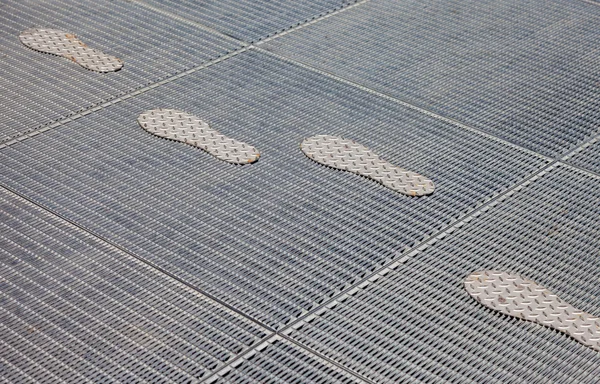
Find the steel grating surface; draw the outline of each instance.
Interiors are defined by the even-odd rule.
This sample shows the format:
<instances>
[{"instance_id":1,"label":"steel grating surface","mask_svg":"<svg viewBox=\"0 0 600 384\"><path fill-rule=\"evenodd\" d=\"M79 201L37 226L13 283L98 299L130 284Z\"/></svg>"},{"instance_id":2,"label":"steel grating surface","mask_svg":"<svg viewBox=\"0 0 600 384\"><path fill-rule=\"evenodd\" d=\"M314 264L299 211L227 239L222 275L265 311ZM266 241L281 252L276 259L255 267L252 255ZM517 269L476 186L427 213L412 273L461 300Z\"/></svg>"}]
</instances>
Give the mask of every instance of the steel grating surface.
<instances>
[{"instance_id":1,"label":"steel grating surface","mask_svg":"<svg viewBox=\"0 0 600 384\"><path fill-rule=\"evenodd\" d=\"M327 384L331 383L339 384L362 383L359 379L343 371L337 367L311 354L307 353L290 342L283 340L277 340L255 353L243 359L240 364L206 380L207 384L216 384L237 383L241 384L254 383L278 383Z\"/></svg>"},{"instance_id":2,"label":"steel grating surface","mask_svg":"<svg viewBox=\"0 0 600 384\"><path fill-rule=\"evenodd\" d=\"M7 0L2 2L0 17L0 45L2 49L0 88L0 142L72 114L76 112L211 60L241 47L240 43L213 33L173 20L129 2L104 0L92 1L57 0L37 1ZM58 29L75 33L79 38L92 47L120 58L127 64L120 71L103 74L92 72L61 58L41 54L28 48L19 41L19 33L31 27Z\"/></svg>"},{"instance_id":3,"label":"steel grating surface","mask_svg":"<svg viewBox=\"0 0 600 384\"><path fill-rule=\"evenodd\" d=\"M64 57L78 64L87 69L99 72L115 72L122 68L123 61L115 57L89 47L72 33L51 29L46 29L28 28L19 35L19 38L24 45L34 50L59 56Z\"/></svg>"},{"instance_id":4,"label":"steel grating surface","mask_svg":"<svg viewBox=\"0 0 600 384\"><path fill-rule=\"evenodd\" d=\"M430 117L329 78L251 50L143 94L0 150L0 182L219 298L271 327L280 327L404 250L545 166L545 160L502 143ZM416 199L403 196L369 180L316 165L298 149L302 139L321 133L325 126L334 134L352 137L378 151L390 161L427 176L436 183L436 194ZM157 105L172 106L206 118L216 130L261 148L261 160L250 167L215 161L212 156L196 148L153 137L139 127L136 116Z\"/></svg>"},{"instance_id":5,"label":"steel grating surface","mask_svg":"<svg viewBox=\"0 0 600 384\"><path fill-rule=\"evenodd\" d=\"M155 110L146 111L138 116L138 122L142 128L157 136L189 144L202 149L219 159L234 164L243 164L252 163L258 160L260 156L259 152L256 148L245 143L228 137L211 128L208 123L195 116L182 111L170 109L153 109Z\"/></svg>"},{"instance_id":6,"label":"steel grating surface","mask_svg":"<svg viewBox=\"0 0 600 384\"><path fill-rule=\"evenodd\" d=\"M184 18L198 22L213 28L225 34L247 42L251 42L260 40L332 12L356 3L359 0L305 0L301 1L289 0L280 0L276 1L264 0L138 0L141 2Z\"/></svg>"},{"instance_id":7,"label":"steel grating surface","mask_svg":"<svg viewBox=\"0 0 600 384\"><path fill-rule=\"evenodd\" d=\"M265 330L150 267L90 236L86 233L0 188L0 332L0 376L11 382L119 382L189 382L217 370L234 356L266 336Z\"/></svg>"},{"instance_id":8,"label":"steel grating surface","mask_svg":"<svg viewBox=\"0 0 600 384\"><path fill-rule=\"evenodd\" d=\"M600 139L596 139L593 143L585 148L580 152L576 154L568 160L572 164L586 169L596 173L600 175Z\"/></svg>"},{"instance_id":9,"label":"steel grating surface","mask_svg":"<svg viewBox=\"0 0 600 384\"><path fill-rule=\"evenodd\" d=\"M350 139L325 135L318 135L305 139L301 144L301 148L305 155L316 162L333 168L350 172L372 179L393 190L409 196L422 196L431 194L434 190L434 183L425 177L394 165L383 159L366 147Z\"/></svg>"},{"instance_id":10,"label":"steel grating surface","mask_svg":"<svg viewBox=\"0 0 600 384\"><path fill-rule=\"evenodd\" d=\"M600 179L565 166L560 166L514 194L412 258L393 271L358 288L332 308L323 310L311 321L290 333L290 337L378 383L413 382L509 383L597 383L600 376L599 354L560 332L493 311L480 305L466 292L463 283L465 277L476 271L490 269L513 271L536 281L543 281L545 287L575 306L593 315L600 315L600 266L598 262L600 230L597 224L600 207Z\"/></svg>"},{"instance_id":11,"label":"steel grating surface","mask_svg":"<svg viewBox=\"0 0 600 384\"><path fill-rule=\"evenodd\" d=\"M464 281L465 288L470 295L483 305L490 308L520 319L532 321L565 333L583 344L600 352L600 319L574 307L560 298L543 286L521 276L501 271L479 271L471 274Z\"/></svg>"},{"instance_id":12,"label":"steel grating surface","mask_svg":"<svg viewBox=\"0 0 600 384\"><path fill-rule=\"evenodd\" d=\"M586 138L598 132L600 102L600 65L596 56L600 45L600 7L581 1L547 0L457 0L405 1L371 0L361 5L269 42L262 47L411 103L449 118L453 118L549 156L563 154Z\"/></svg>"}]
</instances>

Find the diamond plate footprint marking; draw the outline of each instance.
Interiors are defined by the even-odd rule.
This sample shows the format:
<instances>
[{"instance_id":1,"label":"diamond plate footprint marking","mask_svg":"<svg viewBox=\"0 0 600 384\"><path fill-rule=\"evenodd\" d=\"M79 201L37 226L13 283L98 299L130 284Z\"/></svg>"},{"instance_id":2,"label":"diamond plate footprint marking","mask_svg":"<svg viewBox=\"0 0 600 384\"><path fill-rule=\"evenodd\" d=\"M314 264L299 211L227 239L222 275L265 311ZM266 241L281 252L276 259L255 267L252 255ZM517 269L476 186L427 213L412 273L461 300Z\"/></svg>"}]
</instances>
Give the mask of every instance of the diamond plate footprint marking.
<instances>
[{"instance_id":1,"label":"diamond plate footprint marking","mask_svg":"<svg viewBox=\"0 0 600 384\"><path fill-rule=\"evenodd\" d=\"M260 152L254 147L245 143L228 137L211 128L208 124L197 117L191 114L181 111L170 109L153 109L140 114L137 120L141 127L154 135L186 143L202 149L219 159L234 164L245 164L252 163L258 160L260 156Z\"/></svg>"},{"instance_id":2,"label":"diamond plate footprint marking","mask_svg":"<svg viewBox=\"0 0 600 384\"><path fill-rule=\"evenodd\" d=\"M464 284L468 293L479 302L489 308L525 320L534 322L566 333L584 345L600 352L600 318L580 310L565 302L541 285L517 275L513 275L499 271L480 271L471 274L465 279Z\"/></svg>"},{"instance_id":3,"label":"diamond plate footprint marking","mask_svg":"<svg viewBox=\"0 0 600 384\"><path fill-rule=\"evenodd\" d=\"M435 188L433 181L414 172L409 171L394 165L384 160L364 146L352 140L326 135L319 135L305 139L301 144L301 149L307 157L321 164L337 169L343 170L370 178L397 192L410 196L421 196L433 193Z\"/></svg>"},{"instance_id":4,"label":"diamond plate footprint marking","mask_svg":"<svg viewBox=\"0 0 600 384\"><path fill-rule=\"evenodd\" d=\"M111 72L119 70L123 67L123 61L113 56L108 55L98 50L90 48L80 40L73 34L59 30L49 29L34 29L23 30L19 37L22 43L26 46L34 50L67 58L87 69L99 72Z\"/></svg>"}]
</instances>

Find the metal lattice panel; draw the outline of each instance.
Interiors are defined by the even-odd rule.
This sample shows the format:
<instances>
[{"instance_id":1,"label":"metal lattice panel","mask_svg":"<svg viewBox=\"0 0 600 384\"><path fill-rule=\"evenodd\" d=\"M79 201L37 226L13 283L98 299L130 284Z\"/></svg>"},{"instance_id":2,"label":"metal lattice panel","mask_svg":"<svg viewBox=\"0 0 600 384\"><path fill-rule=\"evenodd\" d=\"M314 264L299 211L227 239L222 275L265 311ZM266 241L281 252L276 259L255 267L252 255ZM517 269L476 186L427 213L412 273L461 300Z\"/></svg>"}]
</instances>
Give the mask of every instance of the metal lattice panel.
<instances>
[{"instance_id":1,"label":"metal lattice panel","mask_svg":"<svg viewBox=\"0 0 600 384\"><path fill-rule=\"evenodd\" d=\"M23 31L18 37L24 45L34 50L59 56L64 57L76 63L89 70L100 72L113 72L122 68L123 64L122 60L89 47L75 36L74 34L54 29L38 29L34 28Z\"/></svg>"},{"instance_id":2,"label":"metal lattice panel","mask_svg":"<svg viewBox=\"0 0 600 384\"><path fill-rule=\"evenodd\" d=\"M600 7L582 1L544 0L485 0L481 1L461 0L403 1L371 0L359 6L267 43L263 48L279 53L443 115L489 132L521 145L551 156L564 153L588 136L598 131L600 103L598 81L600 66L596 53L600 47Z\"/></svg>"},{"instance_id":3,"label":"metal lattice panel","mask_svg":"<svg viewBox=\"0 0 600 384\"><path fill-rule=\"evenodd\" d=\"M305 139L301 144L301 148L305 155L318 163L337 169L343 170L370 178L393 190L409 196L421 196L433 193L434 185L432 181L420 175L394 165L384 160L366 147L352 140L326 135L319 135Z\"/></svg>"},{"instance_id":4,"label":"metal lattice panel","mask_svg":"<svg viewBox=\"0 0 600 384\"><path fill-rule=\"evenodd\" d=\"M251 50L153 90L27 140L0 150L0 181L176 275L213 294L274 328L303 313L429 234L434 233L545 165L546 161L493 140L440 121L355 88ZM378 152L392 163L416 170L436 182L436 192L426 199L403 196L365 178L320 167L301 153L299 146L303 139L321 133L324 127L336 127L334 134L344 133ZM234 167L192 147L157 139L140 128L136 120L140 113L158 105L169 105L209 119L222 133L261 148L261 160L249 167Z\"/></svg>"},{"instance_id":5,"label":"metal lattice panel","mask_svg":"<svg viewBox=\"0 0 600 384\"><path fill-rule=\"evenodd\" d=\"M295 26L308 22L316 18L355 3L358 0L305 0L301 1L289 0L272 1L268 0L141 0L158 8L211 27L223 33L248 42L256 41L283 31Z\"/></svg>"},{"instance_id":6,"label":"metal lattice panel","mask_svg":"<svg viewBox=\"0 0 600 384\"><path fill-rule=\"evenodd\" d=\"M51 0L44 1L8 0L2 2L2 11L0 15L0 44L2 48L0 90L0 143L43 125L47 125L55 121L102 102L209 61L241 47L241 45L221 36L166 17L141 7L133 2L101 0L95 1ZM126 64L119 72L102 74L88 70L67 60L53 59L28 48L19 41L19 34L24 30L33 27L42 27L67 31L75 31L80 39L92 47L122 59Z\"/></svg>"},{"instance_id":7,"label":"metal lattice panel","mask_svg":"<svg viewBox=\"0 0 600 384\"><path fill-rule=\"evenodd\" d=\"M600 139L579 153L568 161L573 164L584 168L592 171L596 173L600 174Z\"/></svg>"},{"instance_id":8,"label":"metal lattice panel","mask_svg":"<svg viewBox=\"0 0 600 384\"><path fill-rule=\"evenodd\" d=\"M272 343L233 367L225 373L212 379L207 380L206 384L214 384L237 383L241 384L256 383L298 383L307 384L311 383L318 384L339 384L362 383L362 381L314 355L310 354L287 341L278 340Z\"/></svg>"},{"instance_id":9,"label":"metal lattice panel","mask_svg":"<svg viewBox=\"0 0 600 384\"><path fill-rule=\"evenodd\" d=\"M265 336L263 329L183 285L127 255L119 252L53 215L39 209L3 189L0 189L0 339L0 376L9 382L70 382L74 383L101 382L189 382L220 368L224 363Z\"/></svg>"},{"instance_id":10,"label":"metal lattice panel","mask_svg":"<svg viewBox=\"0 0 600 384\"><path fill-rule=\"evenodd\" d=\"M149 132L160 137L182 142L198 147L204 150L219 159L230 163L239 164L245 164L252 163L258 160L260 156L259 152L256 148L245 143L228 137L211 128L208 123L195 116L182 111L170 109L156 109L143 112L137 119L140 126Z\"/></svg>"},{"instance_id":11,"label":"metal lattice panel","mask_svg":"<svg viewBox=\"0 0 600 384\"><path fill-rule=\"evenodd\" d=\"M525 320L534 322L564 332L583 344L600 352L600 319L576 308L562 300L556 295L541 285L517 275L511 274L501 271L481 271L470 274L464 281L466 291L483 305L500 312Z\"/></svg>"},{"instance_id":12,"label":"metal lattice panel","mask_svg":"<svg viewBox=\"0 0 600 384\"><path fill-rule=\"evenodd\" d=\"M391 272L360 289L331 309L324 310L314 320L291 333L291 337L378 383L416 382L505 383L596 383L600 374L600 359L598 352L579 343L563 333L509 316L503 316L480 305L464 289L464 278L476 270L514 270L535 281L543 281L546 288L574 306L594 316L600 315L600 266L598 262L600 230L597 219L600 208L600 179L563 166L552 171L437 242Z\"/></svg>"}]
</instances>

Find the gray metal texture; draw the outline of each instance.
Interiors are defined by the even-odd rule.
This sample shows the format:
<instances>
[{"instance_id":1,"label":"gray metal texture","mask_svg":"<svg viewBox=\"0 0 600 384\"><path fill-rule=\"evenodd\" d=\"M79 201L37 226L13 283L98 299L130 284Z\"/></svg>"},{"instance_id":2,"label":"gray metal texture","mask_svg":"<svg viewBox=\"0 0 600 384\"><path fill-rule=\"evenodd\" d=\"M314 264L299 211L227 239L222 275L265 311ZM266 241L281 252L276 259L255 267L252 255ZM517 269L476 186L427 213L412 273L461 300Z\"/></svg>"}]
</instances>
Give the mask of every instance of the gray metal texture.
<instances>
[{"instance_id":1,"label":"gray metal texture","mask_svg":"<svg viewBox=\"0 0 600 384\"><path fill-rule=\"evenodd\" d=\"M463 129L263 53L251 50L132 98L0 150L0 181L34 200L217 297L271 327L281 326L429 235L441 229L546 165L546 160L480 134ZM316 166L298 150L303 139L321 133L326 128L333 134L344 134L374 149L391 162L416 170L436 182L436 194L419 199L403 196L365 178ZM247 168L213 160L211 155L192 147L154 138L139 127L136 118L142 112L157 105L171 105L207 119L216 129L261 148L261 160Z\"/></svg>"},{"instance_id":2,"label":"gray metal texture","mask_svg":"<svg viewBox=\"0 0 600 384\"><path fill-rule=\"evenodd\" d=\"M0 73L0 142L40 126L45 125L101 102L216 58L240 47L239 43L184 23L172 20L130 2L102 0L87 1L61 0L32 1L26 0L4 0L0 9L0 44L1 48ZM79 38L90 46L123 59L126 64L119 72L102 74L90 71L63 59L47 57L24 46L18 38L23 29L41 27L76 32Z\"/></svg>"},{"instance_id":3,"label":"gray metal texture","mask_svg":"<svg viewBox=\"0 0 600 384\"><path fill-rule=\"evenodd\" d=\"M38 208L4 189L0 189L0 378L12 383L37 382L46 383L63 382L78 383L191 382L221 368L224 363L265 336L264 329L134 258L109 246L76 227Z\"/></svg>"},{"instance_id":4,"label":"gray metal texture","mask_svg":"<svg viewBox=\"0 0 600 384\"><path fill-rule=\"evenodd\" d=\"M64 31L51 29L28 28L19 35L19 38L24 45L34 50L63 57L76 63L87 69L99 72L115 72L122 68L123 61L115 57L89 47L72 33Z\"/></svg>"},{"instance_id":5,"label":"gray metal texture","mask_svg":"<svg viewBox=\"0 0 600 384\"><path fill-rule=\"evenodd\" d=\"M525 320L534 322L564 332L583 344L600 352L600 318L589 314L574 307L560 298L543 286L521 276L501 271L488 271L472 272L464 281L465 288L470 295L483 305L499 312Z\"/></svg>"},{"instance_id":6,"label":"gray metal texture","mask_svg":"<svg viewBox=\"0 0 600 384\"><path fill-rule=\"evenodd\" d=\"M195 116L185 112L171 109L153 109L145 112L139 115L137 119L140 126L149 132L157 136L189 144L200 148L219 159L234 164L245 164L252 163L258 160L260 156L259 151L254 147L250 145L228 137L211 128L208 123Z\"/></svg>"},{"instance_id":7,"label":"gray metal texture","mask_svg":"<svg viewBox=\"0 0 600 384\"><path fill-rule=\"evenodd\" d=\"M566 334L490 310L477 303L465 290L463 283L466 276L475 271L490 269L514 271L535 281L543 281L545 287L576 307L596 316L600 314L600 241L600 228L597 224L600 211L600 178L561 165L458 229L414 256L395 270L358 289L332 309L326 310L313 320L290 334L292 338L378 383L416 382L505 383L597 383L600 376L600 356L597 352L577 342Z\"/></svg>"},{"instance_id":8,"label":"gray metal texture","mask_svg":"<svg viewBox=\"0 0 600 384\"><path fill-rule=\"evenodd\" d=\"M456 0L406 1L372 0L361 5L269 42L262 47L411 103L449 118L453 118L549 156L563 154L587 137L598 131L600 120L600 64L597 53L600 48L600 6L580 1L550 0Z\"/></svg>"},{"instance_id":9,"label":"gray metal texture","mask_svg":"<svg viewBox=\"0 0 600 384\"><path fill-rule=\"evenodd\" d=\"M363 383L358 378L343 371L337 367L299 348L290 342L283 340L278 340L255 353L245 358L226 371L207 380L206 384L228 384L271 383L334 384L340 384Z\"/></svg>"},{"instance_id":10,"label":"gray metal texture","mask_svg":"<svg viewBox=\"0 0 600 384\"><path fill-rule=\"evenodd\" d=\"M247 42L254 42L286 30L357 2L357 0L279 0L275 1L269 0L138 0L160 9L211 27L223 33Z\"/></svg>"},{"instance_id":11,"label":"gray metal texture","mask_svg":"<svg viewBox=\"0 0 600 384\"><path fill-rule=\"evenodd\" d=\"M594 142L580 152L574 155L569 161L571 163L575 165L589 170L598 174L600 174L600 139Z\"/></svg>"},{"instance_id":12,"label":"gray metal texture","mask_svg":"<svg viewBox=\"0 0 600 384\"><path fill-rule=\"evenodd\" d=\"M434 185L432 181L425 177L392 164L383 159L368 148L352 140L328 135L318 135L305 139L301 144L301 148L305 155L316 162L336 169L351 172L372 179L393 190L409 196L423 196L433 193Z\"/></svg>"}]
</instances>

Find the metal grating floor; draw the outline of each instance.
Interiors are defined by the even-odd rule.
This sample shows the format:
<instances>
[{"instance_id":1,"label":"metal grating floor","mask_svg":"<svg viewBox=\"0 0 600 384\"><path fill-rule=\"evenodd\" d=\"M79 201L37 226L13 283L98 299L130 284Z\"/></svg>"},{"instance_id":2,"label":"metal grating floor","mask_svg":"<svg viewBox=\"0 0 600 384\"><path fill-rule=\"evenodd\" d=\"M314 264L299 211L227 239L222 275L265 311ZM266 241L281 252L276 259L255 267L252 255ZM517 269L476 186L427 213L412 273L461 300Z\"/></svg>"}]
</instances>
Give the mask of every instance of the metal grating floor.
<instances>
[{"instance_id":1,"label":"metal grating floor","mask_svg":"<svg viewBox=\"0 0 600 384\"><path fill-rule=\"evenodd\" d=\"M600 117L599 4L580 0L395 0L327 1L0 0L0 377L4 382L333 383L461 382L484 383L600 383L600 355L562 333L500 314L477 304L462 287L462 279L478 269L503 269L533 278L589 314L600 315ZM299 146L306 137L324 134L351 138L384 156L386 160L434 180L435 193L418 199L402 195L368 179L322 166L305 157ZM157 137L139 128L138 114L154 108L172 108L200 116L222 134L256 146L262 155L256 164L239 166L220 161L197 148ZM124 68L114 73L93 73L67 60L28 49L17 39L20 32L36 26L75 32L85 43L124 60Z\"/></svg>"}]
</instances>

